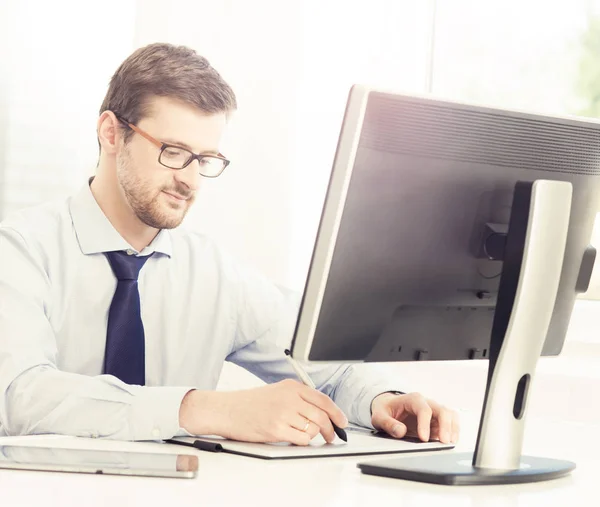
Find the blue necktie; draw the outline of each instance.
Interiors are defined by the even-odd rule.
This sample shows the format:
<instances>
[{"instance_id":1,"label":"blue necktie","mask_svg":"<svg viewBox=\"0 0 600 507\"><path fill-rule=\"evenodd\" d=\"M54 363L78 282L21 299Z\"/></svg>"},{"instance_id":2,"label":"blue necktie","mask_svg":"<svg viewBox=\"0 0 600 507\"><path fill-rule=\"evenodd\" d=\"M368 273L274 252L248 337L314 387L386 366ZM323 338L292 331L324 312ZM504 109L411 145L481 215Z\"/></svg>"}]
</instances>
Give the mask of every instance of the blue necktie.
<instances>
[{"instance_id":1,"label":"blue necktie","mask_svg":"<svg viewBox=\"0 0 600 507\"><path fill-rule=\"evenodd\" d=\"M104 367L104 373L112 375L131 385L145 385L145 338L140 309L140 300L138 286L138 275L144 264L150 256L138 257L120 251L104 253L105 254L118 281L116 290L109 310Z\"/></svg>"}]
</instances>

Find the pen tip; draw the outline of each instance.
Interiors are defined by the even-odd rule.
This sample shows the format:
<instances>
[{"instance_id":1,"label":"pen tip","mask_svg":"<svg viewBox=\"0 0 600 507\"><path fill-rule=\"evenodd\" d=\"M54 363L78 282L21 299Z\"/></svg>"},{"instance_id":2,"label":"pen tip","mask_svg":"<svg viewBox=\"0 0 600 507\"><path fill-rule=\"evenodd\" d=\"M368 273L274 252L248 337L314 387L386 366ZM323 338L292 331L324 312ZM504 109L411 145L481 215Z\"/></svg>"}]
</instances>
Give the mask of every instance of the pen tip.
<instances>
[{"instance_id":1,"label":"pen tip","mask_svg":"<svg viewBox=\"0 0 600 507\"><path fill-rule=\"evenodd\" d=\"M347 433L342 429L336 426L334 428L335 432L338 436L341 439L345 442L349 441L348 440Z\"/></svg>"},{"instance_id":2,"label":"pen tip","mask_svg":"<svg viewBox=\"0 0 600 507\"><path fill-rule=\"evenodd\" d=\"M291 356L291 353L289 349L285 349L285 355L290 356Z\"/></svg>"}]
</instances>

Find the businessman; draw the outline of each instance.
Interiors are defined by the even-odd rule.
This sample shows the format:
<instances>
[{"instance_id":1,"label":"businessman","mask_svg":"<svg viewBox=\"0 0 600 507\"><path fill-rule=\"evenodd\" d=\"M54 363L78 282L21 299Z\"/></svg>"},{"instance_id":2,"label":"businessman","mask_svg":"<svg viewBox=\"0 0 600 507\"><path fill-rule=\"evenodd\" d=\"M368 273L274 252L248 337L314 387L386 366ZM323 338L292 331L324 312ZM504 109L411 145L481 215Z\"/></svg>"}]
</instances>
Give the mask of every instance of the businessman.
<instances>
[{"instance_id":1,"label":"businessman","mask_svg":"<svg viewBox=\"0 0 600 507\"><path fill-rule=\"evenodd\" d=\"M236 102L234 93L208 61L188 48L156 43L136 51L122 63L112 78L96 125L101 154L95 174L68 200L45 204L12 214L0 224L0 433L12 435L50 433L129 440L154 440L189 434L214 434L242 441L265 442L283 441L306 446L319 432L329 442L335 438L331 421L344 428L349 421L382 430L396 437L412 434L454 443L460 434L456 413L417 393L403 394L396 380L382 376L374 366L312 366L307 370L318 389L312 389L296 381L282 351L290 340L299 302L255 272L243 268L205 236L178 227L193 203L203 179L218 177L229 163L218 146ZM224 360L236 363L268 382L262 388L228 392L215 391Z\"/></svg>"}]
</instances>

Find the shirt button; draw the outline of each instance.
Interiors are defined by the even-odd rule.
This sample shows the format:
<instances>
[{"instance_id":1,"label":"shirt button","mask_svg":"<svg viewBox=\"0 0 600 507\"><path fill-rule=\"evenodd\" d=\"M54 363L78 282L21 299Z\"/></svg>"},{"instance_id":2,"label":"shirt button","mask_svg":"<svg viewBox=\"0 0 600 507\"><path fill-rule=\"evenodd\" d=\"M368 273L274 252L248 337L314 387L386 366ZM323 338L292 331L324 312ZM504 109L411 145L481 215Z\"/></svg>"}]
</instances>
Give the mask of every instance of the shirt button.
<instances>
[{"instance_id":1,"label":"shirt button","mask_svg":"<svg viewBox=\"0 0 600 507\"><path fill-rule=\"evenodd\" d=\"M159 429L156 428L152 430L152 436L156 438L157 439L159 439L160 435L160 433Z\"/></svg>"},{"instance_id":2,"label":"shirt button","mask_svg":"<svg viewBox=\"0 0 600 507\"><path fill-rule=\"evenodd\" d=\"M135 252L131 249L127 249L126 252L129 255L134 255Z\"/></svg>"}]
</instances>

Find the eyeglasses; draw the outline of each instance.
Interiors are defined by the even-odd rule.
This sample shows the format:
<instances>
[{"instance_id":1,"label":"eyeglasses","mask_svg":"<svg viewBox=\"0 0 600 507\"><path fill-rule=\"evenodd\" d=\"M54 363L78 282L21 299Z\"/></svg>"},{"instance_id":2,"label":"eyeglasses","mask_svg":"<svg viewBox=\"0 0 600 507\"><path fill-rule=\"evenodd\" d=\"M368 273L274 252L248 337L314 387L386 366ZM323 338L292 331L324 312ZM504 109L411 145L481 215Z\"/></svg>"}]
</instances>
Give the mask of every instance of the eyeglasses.
<instances>
[{"instance_id":1,"label":"eyeglasses","mask_svg":"<svg viewBox=\"0 0 600 507\"><path fill-rule=\"evenodd\" d=\"M160 164L168 168L178 170L182 169L186 167L195 160L198 160L200 168L200 174L205 177L212 178L218 177L231 162L221 155L223 154L214 155L196 154L184 148L159 141L143 130L120 117L116 116L119 121L149 141L160 149L158 160Z\"/></svg>"}]
</instances>

